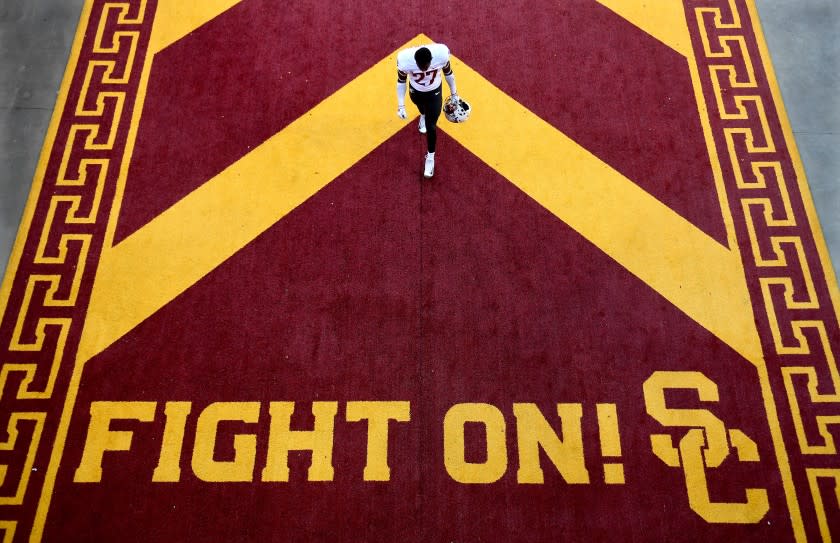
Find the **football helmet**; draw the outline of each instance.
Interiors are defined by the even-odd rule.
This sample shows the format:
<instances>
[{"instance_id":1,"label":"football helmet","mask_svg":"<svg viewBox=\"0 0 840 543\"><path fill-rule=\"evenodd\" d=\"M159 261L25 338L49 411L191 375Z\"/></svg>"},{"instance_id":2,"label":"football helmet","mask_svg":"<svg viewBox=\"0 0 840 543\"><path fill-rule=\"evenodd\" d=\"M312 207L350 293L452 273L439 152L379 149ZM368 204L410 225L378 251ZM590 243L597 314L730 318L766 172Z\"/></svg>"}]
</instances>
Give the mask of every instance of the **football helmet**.
<instances>
[{"instance_id":1,"label":"football helmet","mask_svg":"<svg viewBox=\"0 0 840 543\"><path fill-rule=\"evenodd\" d=\"M464 122L469 118L471 111L471 105L456 94L449 96L444 103L443 108L444 115L449 122L456 123Z\"/></svg>"}]
</instances>

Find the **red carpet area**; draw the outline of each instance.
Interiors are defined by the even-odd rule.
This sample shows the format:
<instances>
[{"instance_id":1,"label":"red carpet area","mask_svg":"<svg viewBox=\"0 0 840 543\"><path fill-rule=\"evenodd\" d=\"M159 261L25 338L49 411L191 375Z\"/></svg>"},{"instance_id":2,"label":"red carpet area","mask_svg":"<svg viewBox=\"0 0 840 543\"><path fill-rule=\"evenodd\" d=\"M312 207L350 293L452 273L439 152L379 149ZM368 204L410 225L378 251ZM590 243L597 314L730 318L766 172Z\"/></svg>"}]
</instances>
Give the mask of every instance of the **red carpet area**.
<instances>
[{"instance_id":1,"label":"red carpet area","mask_svg":"<svg viewBox=\"0 0 840 543\"><path fill-rule=\"evenodd\" d=\"M509 541L830 541L840 539L840 326L838 289L751 0L669 0L652 7L628 0L480 3L277 2L272 0L88 0L0 298L0 527L4 542ZM435 177L422 178L425 138L417 133L417 110L408 102L409 121L396 118L396 52L433 41L448 45L459 92L474 108L463 125L440 120Z\"/></svg>"}]
</instances>

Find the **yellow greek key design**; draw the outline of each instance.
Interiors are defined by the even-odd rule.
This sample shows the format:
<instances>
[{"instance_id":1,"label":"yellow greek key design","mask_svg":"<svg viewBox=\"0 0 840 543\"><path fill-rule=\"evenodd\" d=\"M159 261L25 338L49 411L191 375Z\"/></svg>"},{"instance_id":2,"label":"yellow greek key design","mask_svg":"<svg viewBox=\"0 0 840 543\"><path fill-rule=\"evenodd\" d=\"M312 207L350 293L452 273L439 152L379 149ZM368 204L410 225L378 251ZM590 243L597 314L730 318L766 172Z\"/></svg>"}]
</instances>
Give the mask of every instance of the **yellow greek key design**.
<instances>
[{"instance_id":1,"label":"yellow greek key design","mask_svg":"<svg viewBox=\"0 0 840 543\"><path fill-rule=\"evenodd\" d=\"M757 117L762 128L760 137L756 137L754 130L748 127L742 128L725 128L724 132L730 153L734 153L734 143L736 134L744 137L747 153L773 153L777 150L770 132L769 123L763 101L760 96L747 96L737 97L733 100L738 110L738 113L726 113L723 96L724 92L718 82L718 78L713 78L713 80L722 120L750 120ZM718 70L711 68L713 77ZM755 116L751 115L749 111L755 111Z\"/></svg>"},{"instance_id":2,"label":"yellow greek key design","mask_svg":"<svg viewBox=\"0 0 840 543\"><path fill-rule=\"evenodd\" d=\"M94 53L107 53L116 54L121 52L121 40L127 37L130 41L128 68L132 68L136 53L139 35L138 31L120 31L114 32L109 43L105 44L105 27L112 18L112 13L117 12L116 22L120 25L127 25L138 26L143 24L146 14L147 0L139 0L139 5L136 9L136 13L132 17L132 2L108 2L104 5L97 29L93 50ZM128 83L128 75L132 73L130 69L126 69L125 76L120 82Z\"/></svg>"},{"instance_id":3,"label":"yellow greek key design","mask_svg":"<svg viewBox=\"0 0 840 543\"><path fill-rule=\"evenodd\" d=\"M101 85L126 85L133 63L133 55L123 69L123 74L118 77L113 75L117 67L117 61L94 61L89 64L86 73L80 99L75 110L75 114L80 117L91 116L103 116L106 105L106 100L113 99L118 101L120 111L125 98L125 92L103 92L93 93L95 109L87 108L88 102L86 98L91 95L90 89L97 73L102 74L97 83ZM134 35L133 44L139 39L139 33L130 33ZM121 118L116 113L113 118Z\"/></svg>"},{"instance_id":4,"label":"yellow greek key design","mask_svg":"<svg viewBox=\"0 0 840 543\"><path fill-rule=\"evenodd\" d=\"M774 324L774 330L778 325L775 320L782 315L784 309L793 310L818 309L820 306L801 238L794 236L784 236L770 238L776 258L772 261L763 259L756 255L756 266L769 266L786 268L788 272L788 277L761 278L760 282L768 316ZM772 287L777 285L784 287L784 298L785 304L783 308L778 308L773 300ZM791 351L777 339L776 347L778 354L806 354L796 350ZM794 279L800 280L804 283L805 293L804 299L798 291L794 283ZM790 247L791 251L785 252L784 247ZM777 329L774 334L778 333Z\"/></svg>"},{"instance_id":5,"label":"yellow greek key design","mask_svg":"<svg viewBox=\"0 0 840 543\"><path fill-rule=\"evenodd\" d=\"M17 521L0 521L0 530L3 530L4 534L3 538L2 543L10 543L13 541L17 526Z\"/></svg>"},{"instance_id":6,"label":"yellow greek key design","mask_svg":"<svg viewBox=\"0 0 840 543\"><path fill-rule=\"evenodd\" d=\"M831 512L835 517L838 513L840 501L840 470L836 469L817 469L813 468L807 470L809 485L814 500L821 537L825 541L831 541L832 539L828 524L828 515L827 508L818 485L819 479L832 479L834 484L834 511Z\"/></svg>"},{"instance_id":7,"label":"yellow greek key design","mask_svg":"<svg viewBox=\"0 0 840 543\"><path fill-rule=\"evenodd\" d=\"M47 327L57 328L57 335L49 369L47 381L43 391L31 390L40 366L36 363L21 364L5 363L0 371L0 396L5 388L10 372L23 372L24 376L16 395L16 399L49 399L52 395L57 373L65 348L67 339L72 322L70 318L39 319L35 331L35 341L31 343L25 343L21 341L24 317L25 313L21 312L9 350L23 352L42 352L47 339ZM27 296L31 298L31 293L37 280L33 280L28 284Z\"/></svg>"},{"instance_id":8,"label":"yellow greek key design","mask_svg":"<svg viewBox=\"0 0 840 543\"><path fill-rule=\"evenodd\" d=\"M697 25L700 31L701 40L703 44L706 58L732 58L731 50L728 46L728 42L732 38L719 39L717 44L721 45L722 52L718 53L712 50L711 45L712 40L710 39L704 23L707 14L714 14L715 29L729 29L742 30L740 13L735 4L735 0L726 0L728 7L727 13L732 22L727 23L722 9L715 7L696 8L695 12L697 19ZM741 43L745 39L741 37Z\"/></svg>"},{"instance_id":9,"label":"yellow greek key design","mask_svg":"<svg viewBox=\"0 0 840 543\"><path fill-rule=\"evenodd\" d=\"M777 181L784 212L780 219L774 216L776 210L771 199L762 197L741 199L742 208L746 221L752 249L757 265L761 267L770 266L785 266L785 257L778 244L791 240L779 237L774 237L775 259L765 259L761 254L756 226L753 217L753 208L761 208L764 224L769 227L793 227L797 224L793 213L787 189L782 176L781 166L777 163L754 162L752 165L757 177L755 186L745 186L741 188L753 188L766 189L765 178L760 172L760 168L771 167Z\"/></svg>"},{"instance_id":10,"label":"yellow greek key design","mask_svg":"<svg viewBox=\"0 0 840 543\"><path fill-rule=\"evenodd\" d=\"M754 63L751 51L757 50L750 28L742 28L742 19L748 11L743 0L707 0L695 2L694 14L703 54L712 93L706 103L717 105L717 118L712 121L729 156L722 160L731 167L733 183L727 187L733 211L740 208L744 221L740 239L742 248L749 241L749 249L742 252L746 269L752 277L753 298L763 304L764 314L757 319L767 323L764 332L772 342L765 341L768 369L783 383L784 393L777 404L782 417L790 416L796 435L784 439L801 454L799 475L807 474L810 489L799 488L800 500L809 494L816 507L820 533L825 541L830 540L827 508L817 480L832 479L836 495L828 507L835 516L840 499L840 470L837 451L832 425L840 425L840 375L837 364L837 325L830 296L815 279L817 261L808 259L817 252L812 230L803 212L792 160L782 140L784 133L776 112L769 84L756 69L761 63ZM791 508L797 540L805 540L804 526ZM807 459L820 454L820 465L808 466Z\"/></svg>"},{"instance_id":11,"label":"yellow greek key design","mask_svg":"<svg viewBox=\"0 0 840 543\"><path fill-rule=\"evenodd\" d=\"M20 478L14 494L10 496L0 496L0 505L18 505L22 503L31 473L35 458L35 453L40 442L46 415L45 413L15 413L10 418L7 430L9 438L5 443L0 443L0 452L15 450L19 433L17 424L21 421L30 421L34 422L33 436L30 442ZM7 465L0 465L0 486L5 481L8 469Z\"/></svg>"},{"instance_id":12,"label":"yellow greek key design","mask_svg":"<svg viewBox=\"0 0 840 543\"><path fill-rule=\"evenodd\" d=\"M94 53L119 53L119 48L117 42L122 33L117 31L113 36L112 45L108 48L102 47L105 24L109 21L111 12L118 12L117 23L123 25L140 25L144 23L144 19L146 14L147 0L139 0L139 5L136 9L136 14L132 17L132 2L105 2L97 30L95 44L93 50Z\"/></svg>"},{"instance_id":13,"label":"yellow greek key design","mask_svg":"<svg viewBox=\"0 0 840 543\"><path fill-rule=\"evenodd\" d=\"M786 391L790 404L797 436L801 450L805 454L836 455L838 451L833 436L827 426L840 423L840 414L815 416L816 427L823 440L822 444L814 445L808 440L794 383L796 379L807 382L808 399L814 404L840 403L840 375L824 323L820 321L793 322L800 345L795 349L796 354L811 355L817 360L826 360L830 389L820 382L816 367L786 367L782 369ZM804 332L807 328L813 330L819 338L820 348L816 353L811 350Z\"/></svg>"},{"instance_id":14,"label":"yellow greek key design","mask_svg":"<svg viewBox=\"0 0 840 543\"><path fill-rule=\"evenodd\" d=\"M95 35L87 46L77 40L85 52L78 53L83 59L74 73L84 74L73 83L79 86L78 100L64 107L74 117L57 128L67 136L63 148L52 150L57 170L56 177L45 179L41 195L52 193L41 206L45 206L44 224L31 230L33 236L25 242L34 249L30 262L20 261L13 289L18 292L19 308L7 307L7 315L17 315L13 326L3 333L7 354L0 353L0 399L13 404L17 400L50 400L57 393L59 371L68 358L67 346L72 333L80 331L79 319L84 316L74 311L80 298L96 236L91 229L102 220L101 209L107 181L119 167L121 158L113 156L121 130L128 120L125 113L129 106L129 86L137 76L138 54L143 37L147 0L130 2L92 2L89 22L97 24ZM49 412L30 405L26 411L10 410L6 427L7 440L0 444L0 484L6 489L0 499L0 505L23 505L27 498L34 465L41 443L50 441L46 435ZM8 518L0 521L4 542L11 541L16 533L24 529L18 521ZM9 454L18 460L7 461Z\"/></svg>"}]
</instances>

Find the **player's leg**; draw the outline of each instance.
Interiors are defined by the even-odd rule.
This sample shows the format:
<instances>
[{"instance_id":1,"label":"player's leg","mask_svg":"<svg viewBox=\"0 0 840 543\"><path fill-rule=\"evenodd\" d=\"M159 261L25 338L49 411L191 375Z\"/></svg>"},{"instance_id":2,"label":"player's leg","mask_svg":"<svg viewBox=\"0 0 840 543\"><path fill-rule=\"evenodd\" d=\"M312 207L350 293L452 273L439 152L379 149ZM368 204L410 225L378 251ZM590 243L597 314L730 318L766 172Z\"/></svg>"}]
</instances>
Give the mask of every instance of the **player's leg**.
<instances>
[{"instance_id":1,"label":"player's leg","mask_svg":"<svg viewBox=\"0 0 840 543\"><path fill-rule=\"evenodd\" d=\"M432 177L434 173L436 144L437 138L436 124L441 112L442 106L442 87L436 90L428 93L428 100L425 106L425 121L428 152L425 159L424 172L424 176L428 178Z\"/></svg>"},{"instance_id":2,"label":"player's leg","mask_svg":"<svg viewBox=\"0 0 840 543\"><path fill-rule=\"evenodd\" d=\"M419 133L426 134L425 116L427 100L426 101L425 93L416 91L411 87L409 94L411 100L418 108L420 114L418 127Z\"/></svg>"},{"instance_id":3,"label":"player's leg","mask_svg":"<svg viewBox=\"0 0 840 543\"><path fill-rule=\"evenodd\" d=\"M436 129L436 125L442 109L442 87L436 90L428 93L427 99L424 110L425 114L425 122L427 133L427 144L429 153L434 153L436 149L436 142L437 138Z\"/></svg>"},{"instance_id":4,"label":"player's leg","mask_svg":"<svg viewBox=\"0 0 840 543\"><path fill-rule=\"evenodd\" d=\"M417 107L421 115L421 126L426 129L427 143L427 153L424 160L424 176L428 178L432 177L434 172L434 155L436 147L437 134L436 133L436 123L441 111L442 105L442 90L440 88L430 92L419 92L411 89L410 94L410 98Z\"/></svg>"}]
</instances>

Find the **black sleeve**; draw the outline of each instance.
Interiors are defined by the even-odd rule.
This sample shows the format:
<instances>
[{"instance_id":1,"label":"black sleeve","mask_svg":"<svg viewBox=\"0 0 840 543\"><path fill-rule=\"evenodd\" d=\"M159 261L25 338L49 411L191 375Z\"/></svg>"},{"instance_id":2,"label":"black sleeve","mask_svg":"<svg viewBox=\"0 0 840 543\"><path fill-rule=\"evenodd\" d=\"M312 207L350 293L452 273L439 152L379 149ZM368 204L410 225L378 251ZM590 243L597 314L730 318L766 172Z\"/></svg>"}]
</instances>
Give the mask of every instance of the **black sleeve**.
<instances>
[{"instance_id":1,"label":"black sleeve","mask_svg":"<svg viewBox=\"0 0 840 543\"><path fill-rule=\"evenodd\" d=\"M452 75L452 69L449 61L443 68L443 74L446 76Z\"/></svg>"},{"instance_id":2,"label":"black sleeve","mask_svg":"<svg viewBox=\"0 0 840 543\"><path fill-rule=\"evenodd\" d=\"M407 80L407 74L404 72L398 69L397 80L400 83L405 83Z\"/></svg>"}]
</instances>

